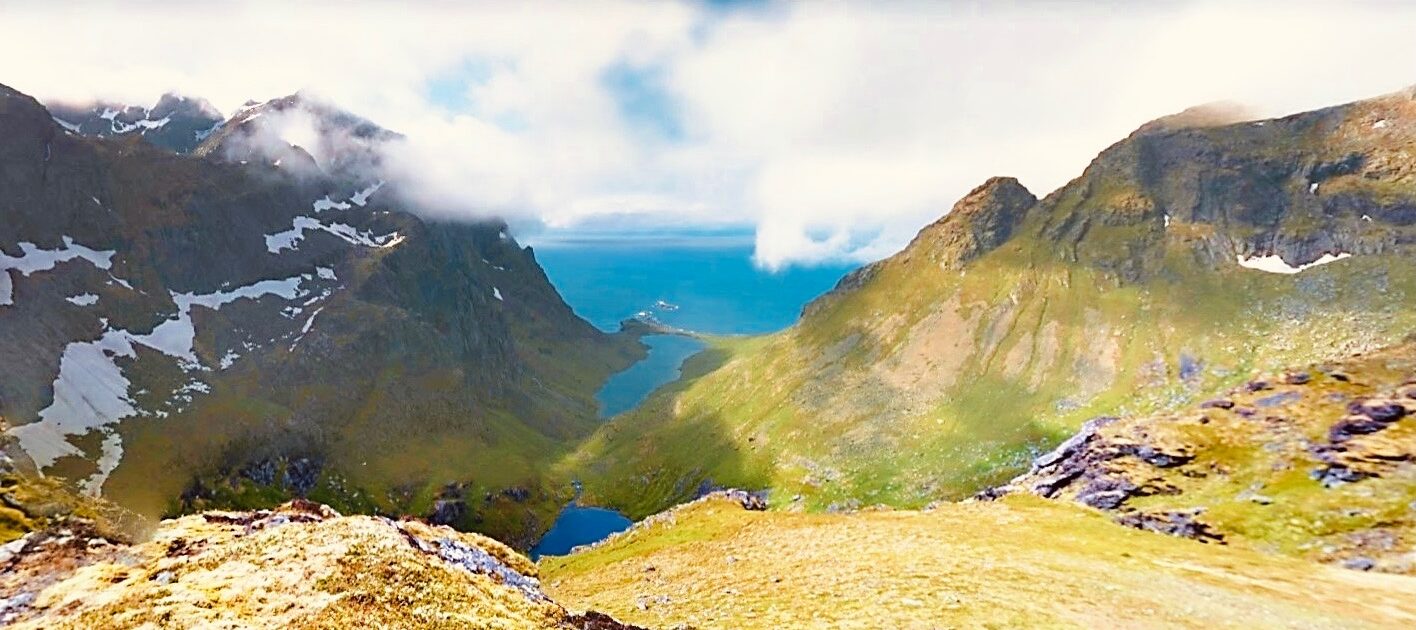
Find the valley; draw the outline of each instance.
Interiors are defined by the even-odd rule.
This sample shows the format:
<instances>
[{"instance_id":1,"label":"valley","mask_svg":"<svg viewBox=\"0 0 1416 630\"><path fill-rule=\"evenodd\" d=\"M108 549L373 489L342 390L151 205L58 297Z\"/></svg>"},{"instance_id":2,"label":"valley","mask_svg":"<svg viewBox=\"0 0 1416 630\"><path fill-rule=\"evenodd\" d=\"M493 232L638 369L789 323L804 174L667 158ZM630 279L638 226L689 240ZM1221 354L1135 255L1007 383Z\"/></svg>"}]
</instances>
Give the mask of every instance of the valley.
<instances>
[{"instance_id":1,"label":"valley","mask_svg":"<svg viewBox=\"0 0 1416 630\"><path fill-rule=\"evenodd\" d=\"M1416 89L1277 118L1242 117L1229 108L1201 107L1148 122L1101 152L1076 178L1041 198L1010 176L987 178L894 255L858 268L845 262L769 271L754 264L754 244L736 232L637 235L534 232L524 244L506 219L451 220L431 212L383 163L404 136L303 92L243 106L226 118L201 99L167 93L152 106L50 104L0 85L0 455L0 625L76 628L229 625L550 628L705 627L1397 627L1416 624L1416 130ZM287 118L308 121L310 134L290 142Z\"/></svg>"}]
</instances>

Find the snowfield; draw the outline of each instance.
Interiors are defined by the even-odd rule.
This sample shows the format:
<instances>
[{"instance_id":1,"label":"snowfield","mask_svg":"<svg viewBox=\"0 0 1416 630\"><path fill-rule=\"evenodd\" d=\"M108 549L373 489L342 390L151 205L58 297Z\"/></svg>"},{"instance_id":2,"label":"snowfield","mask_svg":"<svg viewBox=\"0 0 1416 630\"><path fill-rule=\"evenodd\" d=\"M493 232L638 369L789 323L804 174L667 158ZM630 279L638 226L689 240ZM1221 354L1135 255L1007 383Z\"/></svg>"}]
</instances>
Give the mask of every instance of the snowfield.
<instances>
[{"instance_id":1,"label":"snowfield","mask_svg":"<svg viewBox=\"0 0 1416 630\"><path fill-rule=\"evenodd\" d=\"M1288 264L1277 254L1260 257L1245 257L1241 255L1236 256L1238 264L1242 267L1277 274L1296 274L1309 269L1352 257L1350 253L1342 252L1337 254L1326 253L1316 260L1296 267Z\"/></svg>"}]
</instances>

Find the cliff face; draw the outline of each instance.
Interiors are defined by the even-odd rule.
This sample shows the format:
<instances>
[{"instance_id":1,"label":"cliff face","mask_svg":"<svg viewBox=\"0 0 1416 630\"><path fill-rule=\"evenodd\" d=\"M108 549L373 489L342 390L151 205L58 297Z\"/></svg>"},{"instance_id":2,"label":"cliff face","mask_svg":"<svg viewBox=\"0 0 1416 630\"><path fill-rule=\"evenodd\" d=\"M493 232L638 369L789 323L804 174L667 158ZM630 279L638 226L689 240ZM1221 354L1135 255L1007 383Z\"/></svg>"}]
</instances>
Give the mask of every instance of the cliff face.
<instances>
[{"instance_id":1,"label":"cliff face","mask_svg":"<svg viewBox=\"0 0 1416 630\"><path fill-rule=\"evenodd\" d=\"M1055 246L1060 257L1097 265L1133 282L1162 271L1164 253L1177 236L1198 262L1214 269L1229 268L1236 257L1277 256L1294 267L1319 260L1324 254L1381 255L1411 244L1416 213L1411 194L1416 168L1408 153L1416 142L1416 92L1408 90L1393 95L1272 120L1189 127L1179 123L1145 127L1102 153L1081 177L1043 200L1034 234Z\"/></svg>"},{"instance_id":2,"label":"cliff face","mask_svg":"<svg viewBox=\"0 0 1416 630\"><path fill-rule=\"evenodd\" d=\"M1389 345L1415 327L1416 161L1416 99L1408 92L1273 120L1234 122L1228 113L1193 112L1149 124L1101 153L1079 177L1039 201L1013 180L994 179L974 191L897 255L866 267L807 308L798 326L766 339L724 342L715 354L702 358L696 377L609 426L581 452L590 492L645 513L691 495L703 482L775 489L778 499L837 509L880 502L910 507L965 496L1010 478L1093 416L1168 410L1230 386L1243 374ZM611 478L649 478L650 499L614 489Z\"/></svg>"},{"instance_id":3,"label":"cliff face","mask_svg":"<svg viewBox=\"0 0 1416 630\"><path fill-rule=\"evenodd\" d=\"M553 290L529 248L518 246L501 223L459 224L428 222L403 209L396 184L345 177L335 164L297 171L282 164L174 154L134 137L94 138L65 129L32 99L4 88L0 98L0 323L0 414L35 467L149 515L204 506L272 504L283 497L313 494L347 509L427 514L455 486L458 525L488 529L521 543L532 539L563 498L565 480L546 478L546 463L594 425L597 384L640 352L633 341L603 334L575 316Z\"/></svg>"}]
</instances>

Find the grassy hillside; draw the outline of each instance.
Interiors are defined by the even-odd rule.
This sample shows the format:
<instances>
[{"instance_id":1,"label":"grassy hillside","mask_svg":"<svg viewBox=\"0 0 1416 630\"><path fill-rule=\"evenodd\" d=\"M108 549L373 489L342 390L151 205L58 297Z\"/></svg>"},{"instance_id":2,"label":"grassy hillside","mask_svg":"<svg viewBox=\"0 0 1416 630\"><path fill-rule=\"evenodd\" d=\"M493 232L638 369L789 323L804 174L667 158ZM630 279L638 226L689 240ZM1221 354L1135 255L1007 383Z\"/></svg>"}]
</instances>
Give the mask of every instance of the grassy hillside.
<instances>
[{"instance_id":1,"label":"grassy hillside","mask_svg":"<svg viewBox=\"0 0 1416 630\"><path fill-rule=\"evenodd\" d=\"M714 484L773 489L773 504L847 508L878 503L909 507L963 497L1010 478L1092 416L1171 410L1237 383L1245 374L1388 345L1416 328L1416 263L1409 245L1416 236L1416 165L1404 156L1416 148L1416 101L1407 93L1282 119L1197 128L1170 123L1149 125L1101 154L1081 177L1039 202L1012 180L990 179L896 256L866 268L809 308L798 326L758 339L723 340L693 362L693 374L660 392L640 408L607 424L565 465L585 479L588 497L643 516ZM1328 254L1350 256L1294 274L1268 273L1235 262L1276 255L1296 268Z\"/></svg>"},{"instance_id":2,"label":"grassy hillside","mask_svg":"<svg viewBox=\"0 0 1416 630\"><path fill-rule=\"evenodd\" d=\"M746 511L726 500L707 500L672 511L590 550L541 561L542 578L550 595L570 608L593 607L632 623L657 627L736 628L1022 627L1309 628L1400 627L1416 623L1416 578L1345 571L1242 549L1203 544L1121 527L1092 510L1031 497L1011 497L1000 502L945 505L931 512L865 512L849 515Z\"/></svg>"}]
</instances>

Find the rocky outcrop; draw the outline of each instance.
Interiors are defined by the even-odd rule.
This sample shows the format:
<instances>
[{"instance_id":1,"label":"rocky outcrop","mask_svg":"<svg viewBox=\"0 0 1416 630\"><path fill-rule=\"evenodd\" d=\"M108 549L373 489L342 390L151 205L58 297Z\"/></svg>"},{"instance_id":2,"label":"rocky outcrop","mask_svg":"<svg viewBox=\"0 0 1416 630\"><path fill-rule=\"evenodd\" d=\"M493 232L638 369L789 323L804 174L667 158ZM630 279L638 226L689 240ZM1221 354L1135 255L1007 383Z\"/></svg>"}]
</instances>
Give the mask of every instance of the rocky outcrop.
<instances>
[{"instance_id":1,"label":"rocky outcrop","mask_svg":"<svg viewBox=\"0 0 1416 630\"><path fill-rule=\"evenodd\" d=\"M1039 200L1013 177L995 177L989 179L966 195L941 219L921 230L905 251L903 261L919 255L938 265L953 268L996 248L1008 240L1027 217L1028 213Z\"/></svg>"},{"instance_id":2,"label":"rocky outcrop","mask_svg":"<svg viewBox=\"0 0 1416 630\"><path fill-rule=\"evenodd\" d=\"M0 622L16 628L111 628L220 626L229 628L282 627L488 627L604 629L633 628L597 612L571 614L544 595L535 564L493 539L418 522L372 517L346 517L323 505L297 501L275 509L250 512L211 512L163 522L149 541L130 545L75 528L33 533L0 548Z\"/></svg>"},{"instance_id":3,"label":"rocky outcrop","mask_svg":"<svg viewBox=\"0 0 1416 630\"><path fill-rule=\"evenodd\" d=\"M1416 573L1416 513L1407 498L1416 470L1416 424L1409 420L1416 411L1416 345L1407 344L1251 381L1217 398L1176 414L1096 419L1052 452L1036 459L1030 472L1001 487L979 494L983 500L1020 492L1073 501L1113 513L1117 522L1133 527L1210 542L1253 544L1340 565L1400 573Z\"/></svg>"}]
</instances>

